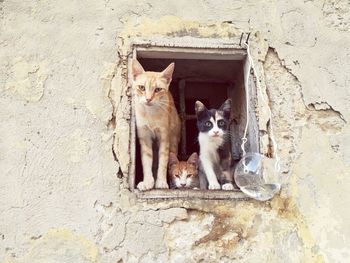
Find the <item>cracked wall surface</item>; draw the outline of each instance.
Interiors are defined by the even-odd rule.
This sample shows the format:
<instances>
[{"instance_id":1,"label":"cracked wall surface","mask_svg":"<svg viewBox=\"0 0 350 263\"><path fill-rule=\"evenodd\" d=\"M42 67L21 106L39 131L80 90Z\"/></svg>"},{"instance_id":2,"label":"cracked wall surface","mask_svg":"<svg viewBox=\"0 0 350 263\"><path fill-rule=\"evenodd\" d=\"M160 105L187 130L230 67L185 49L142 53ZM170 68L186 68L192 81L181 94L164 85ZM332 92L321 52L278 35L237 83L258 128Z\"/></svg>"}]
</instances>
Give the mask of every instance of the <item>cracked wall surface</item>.
<instances>
[{"instance_id":1,"label":"cracked wall surface","mask_svg":"<svg viewBox=\"0 0 350 263\"><path fill-rule=\"evenodd\" d=\"M0 182L0 263L42 262L282 262L346 262L350 257L350 214L347 208L350 197L350 91L350 51L349 16L350 4L348 0L302 1L184 1L125 1L34 1L2 0L0 4ZM241 32L252 32L250 39L251 51L262 82L263 94L268 100L271 107L273 124L282 162L282 192L269 202L245 201L206 201L202 200L140 201L127 188L130 158L130 94L127 81L127 58L129 44L136 38L147 38L188 43L188 37L204 40L217 39L229 42L239 38ZM259 124L265 139L270 130L266 109L259 100Z\"/></svg>"}]
</instances>

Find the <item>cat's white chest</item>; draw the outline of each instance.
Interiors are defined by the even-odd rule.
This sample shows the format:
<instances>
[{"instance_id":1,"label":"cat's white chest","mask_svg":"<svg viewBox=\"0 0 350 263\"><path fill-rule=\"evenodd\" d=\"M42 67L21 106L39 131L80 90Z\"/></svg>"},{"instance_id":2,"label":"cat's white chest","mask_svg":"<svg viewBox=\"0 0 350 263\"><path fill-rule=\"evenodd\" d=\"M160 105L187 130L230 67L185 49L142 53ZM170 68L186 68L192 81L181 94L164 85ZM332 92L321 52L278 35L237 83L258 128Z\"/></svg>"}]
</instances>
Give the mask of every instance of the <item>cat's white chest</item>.
<instances>
[{"instance_id":1,"label":"cat's white chest","mask_svg":"<svg viewBox=\"0 0 350 263\"><path fill-rule=\"evenodd\" d=\"M136 120L137 126L141 127L144 126L150 126L154 127L157 123L152 116L147 116L146 114L146 116L142 114L136 114Z\"/></svg>"},{"instance_id":2,"label":"cat's white chest","mask_svg":"<svg viewBox=\"0 0 350 263\"><path fill-rule=\"evenodd\" d=\"M200 146L200 153L201 159L202 161L206 161L215 162L215 163L219 162L219 158L217 150L221 145L222 143L222 139L220 138L213 138L204 133L200 133L198 138Z\"/></svg>"},{"instance_id":3,"label":"cat's white chest","mask_svg":"<svg viewBox=\"0 0 350 263\"><path fill-rule=\"evenodd\" d=\"M155 133L164 126L163 116L160 116L159 111L159 110L151 108L151 107L146 108L145 106L139 106L139 107L136 111L136 123L137 127L142 128L148 130L154 134Z\"/></svg>"}]
</instances>

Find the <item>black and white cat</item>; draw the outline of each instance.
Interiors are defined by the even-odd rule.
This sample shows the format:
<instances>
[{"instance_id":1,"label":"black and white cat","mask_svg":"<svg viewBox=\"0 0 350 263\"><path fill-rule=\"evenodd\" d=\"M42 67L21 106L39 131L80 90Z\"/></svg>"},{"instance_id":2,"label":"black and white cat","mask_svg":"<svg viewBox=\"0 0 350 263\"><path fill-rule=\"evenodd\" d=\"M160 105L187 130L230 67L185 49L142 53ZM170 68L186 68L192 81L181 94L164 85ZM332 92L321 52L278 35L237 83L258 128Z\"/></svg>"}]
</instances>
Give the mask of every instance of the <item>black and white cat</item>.
<instances>
[{"instance_id":1,"label":"black and white cat","mask_svg":"<svg viewBox=\"0 0 350 263\"><path fill-rule=\"evenodd\" d=\"M199 132L198 138L200 147L200 153L199 157L200 161L199 171L200 185L201 189L211 189L234 190L233 181L232 161L230 150L230 142L229 127L231 108L231 100L227 99L219 109L207 109L201 101L196 101L195 108L197 119L197 125Z\"/></svg>"}]
</instances>

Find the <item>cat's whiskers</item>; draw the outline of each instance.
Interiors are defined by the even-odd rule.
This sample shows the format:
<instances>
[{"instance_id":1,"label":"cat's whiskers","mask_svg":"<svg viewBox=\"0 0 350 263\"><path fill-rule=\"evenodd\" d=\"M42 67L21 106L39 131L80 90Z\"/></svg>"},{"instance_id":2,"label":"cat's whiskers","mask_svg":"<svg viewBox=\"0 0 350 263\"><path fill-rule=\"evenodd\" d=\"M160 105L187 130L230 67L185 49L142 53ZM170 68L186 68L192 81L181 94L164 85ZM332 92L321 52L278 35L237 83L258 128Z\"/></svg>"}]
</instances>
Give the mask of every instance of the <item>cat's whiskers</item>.
<instances>
[{"instance_id":1,"label":"cat's whiskers","mask_svg":"<svg viewBox=\"0 0 350 263\"><path fill-rule=\"evenodd\" d=\"M156 103L158 104L165 105L169 107L169 108L176 109L176 108L173 104L172 106L171 100L163 100L165 101L161 100Z\"/></svg>"},{"instance_id":2,"label":"cat's whiskers","mask_svg":"<svg viewBox=\"0 0 350 263\"><path fill-rule=\"evenodd\" d=\"M165 111L168 111L170 109L175 109L177 108L167 103L161 102L157 102L157 103L156 105L161 109Z\"/></svg>"},{"instance_id":3,"label":"cat's whiskers","mask_svg":"<svg viewBox=\"0 0 350 263\"><path fill-rule=\"evenodd\" d=\"M160 110L167 112L168 110L167 105L157 104L159 105L157 105Z\"/></svg>"}]
</instances>

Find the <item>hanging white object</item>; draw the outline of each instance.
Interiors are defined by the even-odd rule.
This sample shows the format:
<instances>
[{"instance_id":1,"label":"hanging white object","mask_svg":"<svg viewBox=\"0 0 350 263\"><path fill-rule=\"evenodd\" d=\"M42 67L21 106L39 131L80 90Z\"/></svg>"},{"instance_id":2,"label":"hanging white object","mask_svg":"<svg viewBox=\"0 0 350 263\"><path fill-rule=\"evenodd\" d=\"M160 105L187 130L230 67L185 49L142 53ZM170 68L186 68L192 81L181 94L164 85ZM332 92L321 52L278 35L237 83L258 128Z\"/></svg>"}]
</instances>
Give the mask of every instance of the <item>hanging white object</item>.
<instances>
[{"instance_id":1,"label":"hanging white object","mask_svg":"<svg viewBox=\"0 0 350 263\"><path fill-rule=\"evenodd\" d=\"M245 43L247 50L248 68L245 80L246 102L246 124L241 146L243 154L242 158L235 168L234 178L237 186L248 196L261 201L265 201L271 199L275 194L279 192L281 187L280 180L280 166L277 147L273 132L272 119L272 114L269 106L262 94L259 78L250 53L249 45ZM270 136L273 146L275 159L267 157L259 153L246 153L245 148L245 144L247 141L247 133L249 122L249 89L248 91L250 71L252 69L256 79L256 84L259 90L259 94L261 98L268 110L270 119Z\"/></svg>"}]
</instances>

